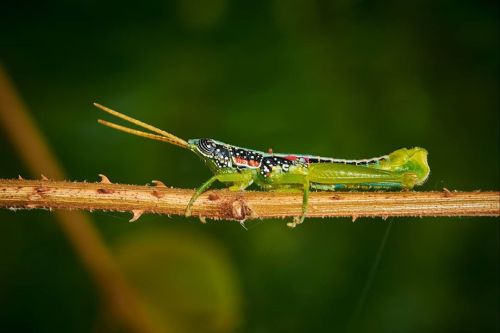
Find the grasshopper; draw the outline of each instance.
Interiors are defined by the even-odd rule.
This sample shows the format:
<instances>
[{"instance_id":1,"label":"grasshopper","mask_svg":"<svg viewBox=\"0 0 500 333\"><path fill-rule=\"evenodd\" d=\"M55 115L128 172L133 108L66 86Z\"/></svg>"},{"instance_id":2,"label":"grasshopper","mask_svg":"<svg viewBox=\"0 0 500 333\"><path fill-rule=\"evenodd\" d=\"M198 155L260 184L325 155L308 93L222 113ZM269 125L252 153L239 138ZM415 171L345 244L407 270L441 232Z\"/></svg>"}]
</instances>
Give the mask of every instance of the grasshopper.
<instances>
[{"instance_id":1,"label":"grasshopper","mask_svg":"<svg viewBox=\"0 0 500 333\"><path fill-rule=\"evenodd\" d=\"M196 189L186 208L185 215L190 216L192 207L197 198L209 188L216 180L228 186L230 190L237 191L244 190L254 183L264 190L287 191L294 191L298 190L302 192L302 213L300 217L296 217L287 225L293 227L303 222L307 214L309 193L311 189L328 191L343 190L388 190L399 189L408 190L425 182L430 172L427 160L427 152L424 148L399 149L387 155L373 158L356 160L342 159L301 154L278 154L271 151L265 152L240 147L207 138L184 140L170 133L96 103L96 107L112 115L155 133L155 134L144 132L99 119L100 124L134 135L165 142L187 149L197 154L212 172L213 176Z\"/></svg>"}]
</instances>

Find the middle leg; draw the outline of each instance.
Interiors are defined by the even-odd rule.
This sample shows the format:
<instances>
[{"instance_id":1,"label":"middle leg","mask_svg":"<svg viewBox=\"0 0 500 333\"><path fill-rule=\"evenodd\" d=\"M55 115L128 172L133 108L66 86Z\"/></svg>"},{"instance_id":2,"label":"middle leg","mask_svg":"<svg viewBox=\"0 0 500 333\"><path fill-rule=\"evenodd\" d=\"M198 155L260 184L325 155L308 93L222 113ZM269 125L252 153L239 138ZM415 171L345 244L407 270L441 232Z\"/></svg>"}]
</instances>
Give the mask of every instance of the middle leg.
<instances>
[{"instance_id":1,"label":"middle leg","mask_svg":"<svg viewBox=\"0 0 500 333\"><path fill-rule=\"evenodd\" d=\"M273 189L277 190L290 191L294 190L293 186L300 186L303 194L302 203L302 212L301 216L295 216L292 222L287 223L287 226L293 228L297 225L303 222L307 213L309 192L310 184L308 174L301 171L296 172L292 169L289 173L281 173L274 175L270 175L270 182L272 182ZM291 186L293 188L286 188Z\"/></svg>"}]
</instances>

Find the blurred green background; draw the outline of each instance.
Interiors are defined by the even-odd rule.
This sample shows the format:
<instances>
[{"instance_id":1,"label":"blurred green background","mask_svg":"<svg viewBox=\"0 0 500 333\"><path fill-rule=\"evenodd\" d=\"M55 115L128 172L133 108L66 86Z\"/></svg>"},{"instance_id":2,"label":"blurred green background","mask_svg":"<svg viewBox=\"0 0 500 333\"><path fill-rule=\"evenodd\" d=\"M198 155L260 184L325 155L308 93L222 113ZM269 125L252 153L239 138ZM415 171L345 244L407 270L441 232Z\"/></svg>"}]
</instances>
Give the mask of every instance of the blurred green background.
<instances>
[{"instance_id":1,"label":"blurred green background","mask_svg":"<svg viewBox=\"0 0 500 333\"><path fill-rule=\"evenodd\" d=\"M363 158L381 155L402 147L422 146L428 149L432 176L422 189L499 190L499 72L498 1L306 1L229 1L225 0L123 1L29 1L0 4L0 58L71 180L97 181L99 172L120 183L145 184L156 178L171 186L194 188L209 177L209 172L195 156L173 146L134 137L98 126L95 119L104 115L91 105L94 100L185 138L210 137L236 145L278 152L308 153L343 158ZM364 219L310 219L293 231L281 219L248 223L248 232L235 223L214 220L203 226L194 218L145 216L135 223L128 223L131 214L91 213L96 225L128 278L142 294L159 331L188 332L323 332L327 331L392 332L491 332L499 330L499 219L488 218ZM0 331L9 332L103 332L110 327L95 285L49 211L1 211L0 216ZM0 178L13 178L28 173L5 134L0 133ZM355 312L389 220L393 226L362 308Z\"/></svg>"}]
</instances>

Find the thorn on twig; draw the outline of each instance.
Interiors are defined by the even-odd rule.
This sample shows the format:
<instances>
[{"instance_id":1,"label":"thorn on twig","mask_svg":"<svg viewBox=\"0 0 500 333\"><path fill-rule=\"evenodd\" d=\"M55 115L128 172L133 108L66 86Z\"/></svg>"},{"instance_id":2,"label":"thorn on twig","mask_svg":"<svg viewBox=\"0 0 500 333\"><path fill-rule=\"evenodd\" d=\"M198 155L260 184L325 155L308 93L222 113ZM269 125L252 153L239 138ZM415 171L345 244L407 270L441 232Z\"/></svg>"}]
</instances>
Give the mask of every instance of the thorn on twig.
<instances>
[{"instance_id":1,"label":"thorn on twig","mask_svg":"<svg viewBox=\"0 0 500 333\"><path fill-rule=\"evenodd\" d=\"M144 212L144 210L132 210L133 216L129 221L130 222L134 222L138 220L142 215Z\"/></svg>"},{"instance_id":2,"label":"thorn on twig","mask_svg":"<svg viewBox=\"0 0 500 333\"><path fill-rule=\"evenodd\" d=\"M156 180L152 180L152 183L157 187L161 187L165 188L167 187L162 181Z\"/></svg>"},{"instance_id":3,"label":"thorn on twig","mask_svg":"<svg viewBox=\"0 0 500 333\"><path fill-rule=\"evenodd\" d=\"M443 188L443 196L445 197L449 197L453 196L453 194L449 189L445 188Z\"/></svg>"},{"instance_id":4,"label":"thorn on twig","mask_svg":"<svg viewBox=\"0 0 500 333\"><path fill-rule=\"evenodd\" d=\"M41 174L41 180L44 181L48 181L49 179L43 174Z\"/></svg>"},{"instance_id":5,"label":"thorn on twig","mask_svg":"<svg viewBox=\"0 0 500 333\"><path fill-rule=\"evenodd\" d=\"M18 175L18 179L20 180L24 180L24 178L20 175Z\"/></svg>"},{"instance_id":6,"label":"thorn on twig","mask_svg":"<svg viewBox=\"0 0 500 333\"><path fill-rule=\"evenodd\" d=\"M100 183L105 184L112 184L112 183L108 178L108 177L103 174L99 174L100 178L101 178Z\"/></svg>"},{"instance_id":7,"label":"thorn on twig","mask_svg":"<svg viewBox=\"0 0 500 333\"><path fill-rule=\"evenodd\" d=\"M199 219L202 224L206 224L207 222L206 221L206 217L202 216L199 216Z\"/></svg>"},{"instance_id":8,"label":"thorn on twig","mask_svg":"<svg viewBox=\"0 0 500 333\"><path fill-rule=\"evenodd\" d=\"M352 222L354 223L358 218L358 216L356 215L352 215Z\"/></svg>"}]
</instances>

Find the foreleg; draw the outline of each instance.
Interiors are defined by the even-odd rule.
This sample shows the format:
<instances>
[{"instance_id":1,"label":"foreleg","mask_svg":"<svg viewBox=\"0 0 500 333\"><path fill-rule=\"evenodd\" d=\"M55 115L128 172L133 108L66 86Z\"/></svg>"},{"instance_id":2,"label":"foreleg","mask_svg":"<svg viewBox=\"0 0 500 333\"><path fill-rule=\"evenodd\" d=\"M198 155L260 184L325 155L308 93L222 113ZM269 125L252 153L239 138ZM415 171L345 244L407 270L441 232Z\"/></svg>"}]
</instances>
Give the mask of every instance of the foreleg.
<instances>
[{"instance_id":1,"label":"foreleg","mask_svg":"<svg viewBox=\"0 0 500 333\"><path fill-rule=\"evenodd\" d=\"M243 190L252 184L253 180L253 176L251 172L231 172L229 173L224 173L218 174L213 176L204 183L198 188L196 190L194 194L191 198L186 208L185 215L187 217L191 215L191 210L192 206L199 196L209 189L212 184L216 181L224 183L230 183L234 184L228 188L231 190Z\"/></svg>"}]
</instances>

